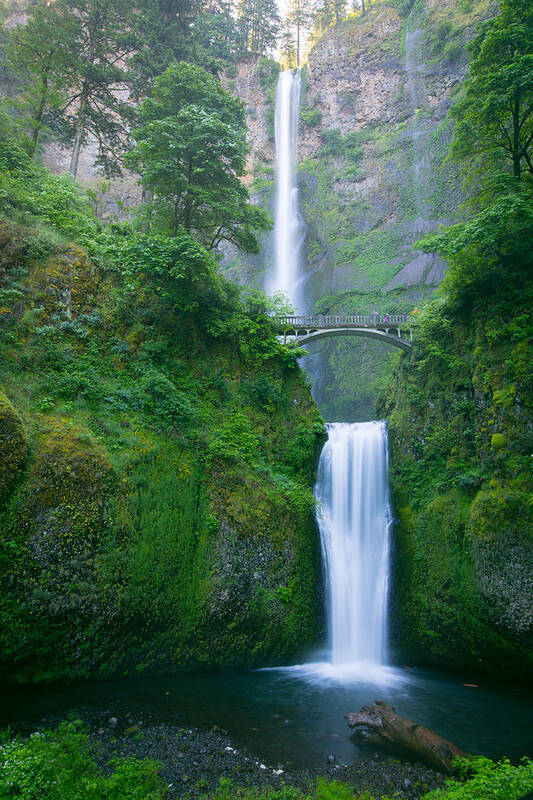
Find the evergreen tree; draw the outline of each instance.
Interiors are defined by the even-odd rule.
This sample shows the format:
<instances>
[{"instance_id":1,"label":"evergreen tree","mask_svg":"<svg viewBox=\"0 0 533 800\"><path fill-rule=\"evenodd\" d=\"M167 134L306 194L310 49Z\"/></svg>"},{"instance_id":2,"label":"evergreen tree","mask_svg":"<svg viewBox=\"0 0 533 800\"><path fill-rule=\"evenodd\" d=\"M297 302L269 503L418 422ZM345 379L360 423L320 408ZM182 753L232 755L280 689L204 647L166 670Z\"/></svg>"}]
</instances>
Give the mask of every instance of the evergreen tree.
<instances>
[{"instance_id":1,"label":"evergreen tree","mask_svg":"<svg viewBox=\"0 0 533 800\"><path fill-rule=\"evenodd\" d=\"M287 20L295 32L296 65L300 67L301 54L301 50L303 42L304 32L311 22L312 18L311 14L304 0L290 0L288 8Z\"/></svg>"},{"instance_id":2,"label":"evergreen tree","mask_svg":"<svg viewBox=\"0 0 533 800\"><path fill-rule=\"evenodd\" d=\"M143 102L138 115L143 125L132 134L137 144L128 157L129 164L140 173L143 185L153 192L156 217L159 227L174 236L182 230L195 234L208 249L215 248L225 238L248 252L257 252L258 246L255 231L268 228L267 218L259 208L250 204L248 192L240 179L245 170L246 146L245 110L243 104L224 89L216 78L200 67L181 62L170 66L161 77L154 81L153 94Z\"/></svg>"},{"instance_id":3,"label":"evergreen tree","mask_svg":"<svg viewBox=\"0 0 533 800\"><path fill-rule=\"evenodd\" d=\"M281 32L280 41L280 52L282 60L289 69L295 68L297 63L296 56L296 48L294 36L291 28L286 19Z\"/></svg>"},{"instance_id":4,"label":"evergreen tree","mask_svg":"<svg viewBox=\"0 0 533 800\"><path fill-rule=\"evenodd\" d=\"M132 9L129 0L64 0L78 23L78 34L76 44L75 80L71 88L68 105L65 111L63 120L67 128L67 140L73 143L70 171L75 177L77 173L80 150L90 134L98 141L97 162L108 175L120 173L119 155L124 148L127 134L127 118L131 113L125 97L126 87L125 61L135 48L135 38L132 31L135 13Z\"/></svg>"},{"instance_id":5,"label":"evergreen tree","mask_svg":"<svg viewBox=\"0 0 533 800\"><path fill-rule=\"evenodd\" d=\"M152 80L163 73L170 63L187 58L190 52L190 35L198 5L198 0L139 0L139 13L136 29L139 40L139 47L132 59L131 63L136 75L134 86L137 96L144 96L148 91Z\"/></svg>"},{"instance_id":6,"label":"evergreen tree","mask_svg":"<svg viewBox=\"0 0 533 800\"><path fill-rule=\"evenodd\" d=\"M241 29L233 15L233 9L231 0L209 0L195 19L190 38L190 45L192 56L188 59L216 75L230 64L240 59L246 50L246 43Z\"/></svg>"},{"instance_id":7,"label":"evergreen tree","mask_svg":"<svg viewBox=\"0 0 533 800\"><path fill-rule=\"evenodd\" d=\"M31 140L30 153L34 154L41 131L47 126L53 124L61 117L68 95L67 89L74 82L75 64L75 44L77 36L77 24L62 0L52 4L44 0L39 0L33 7L25 24L19 24L7 31L6 52L6 65L10 73L18 79L18 89L13 93L11 104L16 110Z\"/></svg>"},{"instance_id":8,"label":"evergreen tree","mask_svg":"<svg viewBox=\"0 0 533 800\"><path fill-rule=\"evenodd\" d=\"M342 19L346 11L346 4L345 0L315 0L312 9L311 17L313 28L318 31L323 30L334 22L337 23Z\"/></svg>"},{"instance_id":9,"label":"evergreen tree","mask_svg":"<svg viewBox=\"0 0 533 800\"><path fill-rule=\"evenodd\" d=\"M257 56L264 55L275 46L280 28L280 20L276 0L240 0L238 8L239 25L248 51Z\"/></svg>"}]
</instances>

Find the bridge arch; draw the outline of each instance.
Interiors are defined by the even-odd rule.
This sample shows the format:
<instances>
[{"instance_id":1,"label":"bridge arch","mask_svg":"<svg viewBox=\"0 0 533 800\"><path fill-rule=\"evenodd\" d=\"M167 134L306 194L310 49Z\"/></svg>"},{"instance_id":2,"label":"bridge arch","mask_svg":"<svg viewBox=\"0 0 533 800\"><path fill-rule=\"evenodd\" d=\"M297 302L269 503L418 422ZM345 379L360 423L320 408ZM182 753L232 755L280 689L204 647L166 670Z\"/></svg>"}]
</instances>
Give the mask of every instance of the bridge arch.
<instances>
[{"instance_id":1,"label":"bridge arch","mask_svg":"<svg viewBox=\"0 0 533 800\"><path fill-rule=\"evenodd\" d=\"M276 317L275 321L283 332L282 338L284 342L293 342L302 345L318 339L341 336L356 336L376 339L405 351L410 351L412 340L412 327L409 315L373 315L335 315L329 316L321 315Z\"/></svg>"}]
</instances>

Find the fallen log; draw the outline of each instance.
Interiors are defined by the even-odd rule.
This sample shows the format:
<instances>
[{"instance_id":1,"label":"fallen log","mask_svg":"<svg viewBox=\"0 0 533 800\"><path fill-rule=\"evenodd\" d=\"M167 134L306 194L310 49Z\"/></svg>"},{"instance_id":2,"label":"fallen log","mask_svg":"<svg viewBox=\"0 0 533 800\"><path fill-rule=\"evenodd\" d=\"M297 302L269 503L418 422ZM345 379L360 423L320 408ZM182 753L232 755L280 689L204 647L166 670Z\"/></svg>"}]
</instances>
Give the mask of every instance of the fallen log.
<instances>
[{"instance_id":1,"label":"fallen log","mask_svg":"<svg viewBox=\"0 0 533 800\"><path fill-rule=\"evenodd\" d=\"M355 728L354 737L357 741L401 751L416 757L435 769L449 774L453 774L452 762L455 756L469 759L469 755L433 731L396 713L395 709L383 701L376 700L374 705L363 706L359 712L344 714L350 728Z\"/></svg>"}]
</instances>

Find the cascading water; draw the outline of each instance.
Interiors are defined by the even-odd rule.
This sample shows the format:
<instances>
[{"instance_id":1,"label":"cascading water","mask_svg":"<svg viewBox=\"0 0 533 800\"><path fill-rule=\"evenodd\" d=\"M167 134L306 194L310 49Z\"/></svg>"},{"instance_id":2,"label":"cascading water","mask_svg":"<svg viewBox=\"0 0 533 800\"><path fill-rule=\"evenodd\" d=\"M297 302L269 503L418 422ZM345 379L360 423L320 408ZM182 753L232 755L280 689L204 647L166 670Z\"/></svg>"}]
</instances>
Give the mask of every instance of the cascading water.
<instances>
[{"instance_id":1,"label":"cascading water","mask_svg":"<svg viewBox=\"0 0 533 800\"><path fill-rule=\"evenodd\" d=\"M318 518L326 575L329 633L333 664L351 664L365 662L375 665L385 665L387 657L387 614L389 555L389 538L391 519L388 495L387 430L384 422L336 423L328 425L328 438L321 455L315 492L320 508Z\"/></svg>"},{"instance_id":2,"label":"cascading water","mask_svg":"<svg viewBox=\"0 0 533 800\"><path fill-rule=\"evenodd\" d=\"M331 662L302 665L296 668L312 679L324 677L345 680L377 677L380 682L387 657L387 607L390 513L388 500L387 465L387 431L384 422L337 423L328 425L328 439L321 455L315 493L320 506L318 517L326 575ZM299 214L296 176L300 85L300 70L280 72L276 94L275 120L276 162L276 200L274 234L275 248L275 265L267 281L268 291L283 290L297 310L303 312L300 253L303 236L303 225Z\"/></svg>"},{"instance_id":3,"label":"cascading water","mask_svg":"<svg viewBox=\"0 0 533 800\"><path fill-rule=\"evenodd\" d=\"M277 290L285 292L297 310L302 306L301 292L300 259L303 226L298 209L298 195L296 175L300 94L300 70L288 70L280 73L277 86L275 108L276 178L276 200L274 229L275 265L268 278L268 291L273 292Z\"/></svg>"}]
</instances>

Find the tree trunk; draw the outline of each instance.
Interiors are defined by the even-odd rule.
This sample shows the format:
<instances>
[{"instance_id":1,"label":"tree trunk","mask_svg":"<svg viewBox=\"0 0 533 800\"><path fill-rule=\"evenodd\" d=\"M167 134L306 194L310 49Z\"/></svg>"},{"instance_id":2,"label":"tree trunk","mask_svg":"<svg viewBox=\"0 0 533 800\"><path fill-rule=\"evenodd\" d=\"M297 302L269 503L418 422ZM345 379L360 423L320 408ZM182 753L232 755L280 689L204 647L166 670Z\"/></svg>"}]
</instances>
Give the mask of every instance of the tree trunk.
<instances>
[{"instance_id":1,"label":"tree trunk","mask_svg":"<svg viewBox=\"0 0 533 800\"><path fill-rule=\"evenodd\" d=\"M69 171L76 178L78 167L79 157L85 129L85 120L86 98L83 94L80 103L80 107L78 115L78 122L76 128L76 132L73 151Z\"/></svg>"},{"instance_id":2,"label":"tree trunk","mask_svg":"<svg viewBox=\"0 0 533 800\"><path fill-rule=\"evenodd\" d=\"M516 100L512 107L513 130L513 143L512 147L513 169L514 178L520 179L521 175L521 159L520 136L520 104L518 100Z\"/></svg>"},{"instance_id":3,"label":"tree trunk","mask_svg":"<svg viewBox=\"0 0 533 800\"><path fill-rule=\"evenodd\" d=\"M42 120L48 94L48 81L46 77L43 77L41 81L41 95L33 126L32 142L29 154L32 158L34 156L37 146L38 139L42 126Z\"/></svg>"},{"instance_id":4,"label":"tree trunk","mask_svg":"<svg viewBox=\"0 0 533 800\"><path fill-rule=\"evenodd\" d=\"M344 714L350 728L356 728L354 735L357 741L392 749L398 749L418 758L437 770L450 774L454 772L452 764L454 757L468 758L469 755L433 731L397 714L394 708L382 701L376 700L374 706L363 706L359 712Z\"/></svg>"},{"instance_id":5,"label":"tree trunk","mask_svg":"<svg viewBox=\"0 0 533 800\"><path fill-rule=\"evenodd\" d=\"M141 198L141 203L144 205L149 205L149 211L146 217L146 221L143 227L145 233L150 233L151 229L152 214L153 208L152 199L153 201L153 194L151 189L148 189L143 183L142 187Z\"/></svg>"},{"instance_id":6,"label":"tree trunk","mask_svg":"<svg viewBox=\"0 0 533 800\"><path fill-rule=\"evenodd\" d=\"M366 15L365 0L361 0L361 13L362 17L365 17Z\"/></svg>"}]
</instances>

